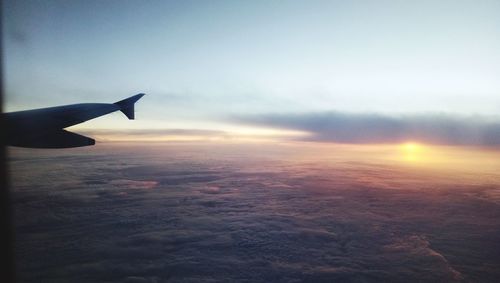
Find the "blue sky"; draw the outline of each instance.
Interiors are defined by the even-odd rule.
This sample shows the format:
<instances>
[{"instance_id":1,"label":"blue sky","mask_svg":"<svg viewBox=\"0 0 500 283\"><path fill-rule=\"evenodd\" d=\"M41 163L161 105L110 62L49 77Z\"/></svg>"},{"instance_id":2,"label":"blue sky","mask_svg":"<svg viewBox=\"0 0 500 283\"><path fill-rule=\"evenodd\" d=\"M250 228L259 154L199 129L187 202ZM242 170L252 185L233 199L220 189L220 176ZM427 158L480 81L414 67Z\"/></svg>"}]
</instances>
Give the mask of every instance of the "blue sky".
<instances>
[{"instance_id":1,"label":"blue sky","mask_svg":"<svg viewBox=\"0 0 500 283\"><path fill-rule=\"evenodd\" d=\"M138 107L136 127L193 128L223 128L231 123L232 115L252 115L318 113L333 111L358 114L371 113L386 115L418 115L436 113L453 115L497 117L500 108L500 2L496 1L146 1L13 1L5 4L4 45L6 76L6 111L81 102L113 102L141 91L148 94ZM115 117L102 120L93 125L100 128L115 127Z\"/></svg>"}]
</instances>

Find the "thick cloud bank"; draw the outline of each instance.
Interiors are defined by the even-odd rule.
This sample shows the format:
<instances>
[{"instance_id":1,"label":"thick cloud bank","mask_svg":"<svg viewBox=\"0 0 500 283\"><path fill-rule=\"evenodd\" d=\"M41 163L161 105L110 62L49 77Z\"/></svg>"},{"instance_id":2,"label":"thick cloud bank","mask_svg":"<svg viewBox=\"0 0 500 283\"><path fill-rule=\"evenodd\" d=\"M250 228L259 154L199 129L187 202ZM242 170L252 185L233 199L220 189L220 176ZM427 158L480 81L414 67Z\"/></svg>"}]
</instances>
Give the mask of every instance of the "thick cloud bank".
<instances>
[{"instance_id":1,"label":"thick cloud bank","mask_svg":"<svg viewBox=\"0 0 500 283\"><path fill-rule=\"evenodd\" d=\"M494 122L478 117L457 117L442 115L422 115L393 117L373 114L349 114L337 112L322 112L318 113L292 114L273 114L253 116L241 116L233 119L241 123L305 131L313 134L307 139L317 141L328 141L346 143L386 143L401 142L412 140L436 144L465 145L500 145L500 122Z\"/></svg>"},{"instance_id":2,"label":"thick cloud bank","mask_svg":"<svg viewBox=\"0 0 500 283\"><path fill-rule=\"evenodd\" d=\"M59 151L19 150L11 151L11 165L16 231L16 256L20 282L497 282L500 277L500 212L499 175L458 176L419 172L413 169L344 159L323 161L319 159L299 159L295 161L290 157L300 149L266 148L258 146L152 146L99 145L93 148L72 149ZM333 148L329 151L334 157L337 153Z\"/></svg>"}]
</instances>

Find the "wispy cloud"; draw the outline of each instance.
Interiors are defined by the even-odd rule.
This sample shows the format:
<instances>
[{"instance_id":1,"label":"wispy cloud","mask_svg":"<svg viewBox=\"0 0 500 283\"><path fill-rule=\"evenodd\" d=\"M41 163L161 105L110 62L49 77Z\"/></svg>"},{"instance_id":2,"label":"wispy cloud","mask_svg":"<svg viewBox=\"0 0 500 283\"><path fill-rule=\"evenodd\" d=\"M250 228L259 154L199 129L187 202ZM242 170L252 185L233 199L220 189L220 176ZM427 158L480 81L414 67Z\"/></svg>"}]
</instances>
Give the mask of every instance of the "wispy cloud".
<instances>
[{"instance_id":1,"label":"wispy cloud","mask_svg":"<svg viewBox=\"0 0 500 283\"><path fill-rule=\"evenodd\" d=\"M350 143L389 143L410 141L417 141L435 144L466 145L500 145L500 121L477 116L461 117L439 114L429 114L397 116L388 116L376 114L351 114L339 112L316 112L311 113L248 115L229 118L234 122L245 124L296 130L310 132L312 135L302 138L311 141L316 141Z\"/></svg>"},{"instance_id":2,"label":"wispy cloud","mask_svg":"<svg viewBox=\"0 0 500 283\"><path fill-rule=\"evenodd\" d=\"M225 135L226 132L218 130L194 129L132 129L134 130L128 129L119 130L117 129L112 129L108 130L100 129L98 130L79 130L80 133L88 134L113 135L139 136L176 136L180 135L185 136L218 136Z\"/></svg>"},{"instance_id":3,"label":"wispy cloud","mask_svg":"<svg viewBox=\"0 0 500 283\"><path fill-rule=\"evenodd\" d=\"M109 141L202 141L226 139L229 138L227 132L219 130L195 129L120 129L100 129L96 130L88 129L83 129L81 130L77 130L78 133L90 136L100 141L108 140Z\"/></svg>"},{"instance_id":4,"label":"wispy cloud","mask_svg":"<svg viewBox=\"0 0 500 283\"><path fill-rule=\"evenodd\" d=\"M186 142L210 142L214 141L219 142L265 142L281 140L293 140L297 137L308 133L297 131L278 130L270 128L252 127L228 127L220 124L217 129L165 129L159 128L151 129L151 128L137 129L74 129L75 132L92 137L99 141L146 141L159 142L163 141Z\"/></svg>"}]
</instances>

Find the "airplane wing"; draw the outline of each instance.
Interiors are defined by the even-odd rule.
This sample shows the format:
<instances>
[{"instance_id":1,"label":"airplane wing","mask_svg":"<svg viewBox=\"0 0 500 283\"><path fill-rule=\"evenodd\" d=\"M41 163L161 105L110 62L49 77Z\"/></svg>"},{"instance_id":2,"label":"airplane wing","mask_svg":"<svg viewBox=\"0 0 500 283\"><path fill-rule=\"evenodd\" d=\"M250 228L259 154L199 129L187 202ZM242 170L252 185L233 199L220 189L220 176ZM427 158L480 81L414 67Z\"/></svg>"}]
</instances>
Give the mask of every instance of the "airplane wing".
<instances>
[{"instance_id":1,"label":"airplane wing","mask_svg":"<svg viewBox=\"0 0 500 283\"><path fill-rule=\"evenodd\" d=\"M78 124L119 110L125 114L129 119L134 119L134 104L145 94L141 93L112 104L102 103L85 103L38 109L6 113L3 114L3 119L6 126L6 144L14 146L40 148L62 148L86 146L96 144L94 139L64 130L64 128Z\"/></svg>"}]
</instances>

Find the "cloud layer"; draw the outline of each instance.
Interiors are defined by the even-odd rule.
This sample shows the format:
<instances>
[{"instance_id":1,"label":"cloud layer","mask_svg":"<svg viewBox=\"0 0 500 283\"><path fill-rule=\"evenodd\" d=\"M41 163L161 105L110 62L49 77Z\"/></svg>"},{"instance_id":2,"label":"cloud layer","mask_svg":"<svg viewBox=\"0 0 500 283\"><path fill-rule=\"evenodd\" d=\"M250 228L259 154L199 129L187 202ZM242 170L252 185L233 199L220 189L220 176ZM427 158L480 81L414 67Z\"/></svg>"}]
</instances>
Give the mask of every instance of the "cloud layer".
<instances>
[{"instance_id":1,"label":"cloud layer","mask_svg":"<svg viewBox=\"0 0 500 283\"><path fill-rule=\"evenodd\" d=\"M373 164L348 159L335 161L308 160L300 161L281 157L284 149L245 146L125 145L99 145L91 149L82 148L59 151L42 151L17 149L11 153L11 163L16 230L16 254L20 282L335 282L495 282L500 276L498 246L500 209L498 191L498 176L483 177L477 174L471 181L458 180L457 176L434 175L389 165ZM298 151L299 147L287 149L286 157ZM338 155L332 147L331 154Z\"/></svg>"},{"instance_id":2,"label":"cloud layer","mask_svg":"<svg viewBox=\"0 0 500 283\"><path fill-rule=\"evenodd\" d=\"M240 123L305 131L313 134L306 140L347 143L395 143L409 141L416 141L437 144L464 145L500 145L500 122L492 121L479 117L458 117L432 114L426 115L400 116L388 116L373 114L350 114L338 112L317 112L315 113L291 114L270 114L233 117L232 120Z\"/></svg>"}]
</instances>

